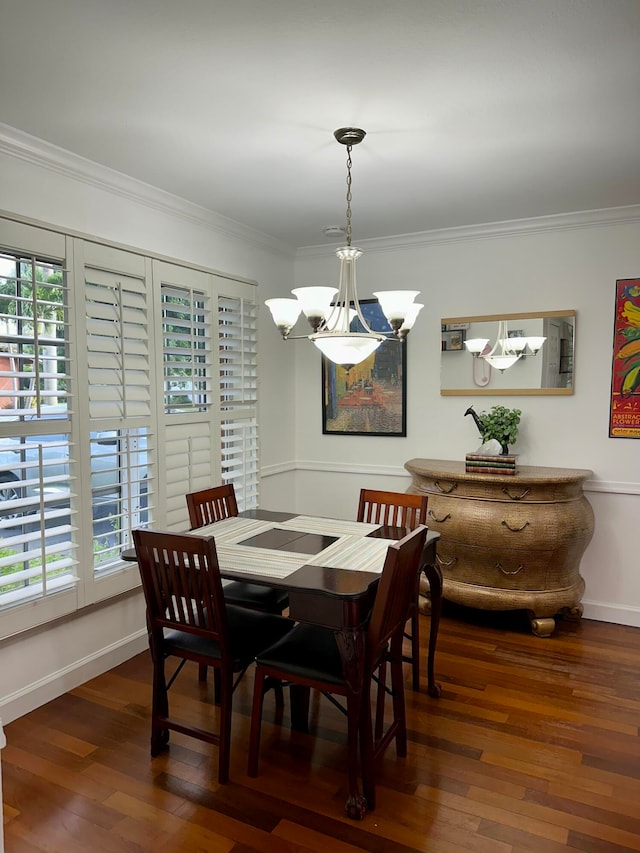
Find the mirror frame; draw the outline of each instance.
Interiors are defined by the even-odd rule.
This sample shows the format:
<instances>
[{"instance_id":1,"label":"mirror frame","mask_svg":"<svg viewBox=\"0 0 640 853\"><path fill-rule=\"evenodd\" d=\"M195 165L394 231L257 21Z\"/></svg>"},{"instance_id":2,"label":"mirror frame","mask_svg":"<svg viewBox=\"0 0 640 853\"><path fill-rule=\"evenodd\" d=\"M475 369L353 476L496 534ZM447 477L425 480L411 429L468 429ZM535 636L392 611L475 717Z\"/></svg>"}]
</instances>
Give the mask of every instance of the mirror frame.
<instances>
[{"instance_id":1,"label":"mirror frame","mask_svg":"<svg viewBox=\"0 0 640 853\"><path fill-rule=\"evenodd\" d=\"M442 389L442 362L441 360L440 396L491 396L538 395L565 396L574 394L575 376L575 358L574 356L572 375L572 386L567 388L495 388L475 387L459 389ZM576 326L576 310L557 310L552 311L505 314L497 314L474 316L450 317L441 319L441 326L455 324L478 322L490 322L504 320L516 320L539 319L558 317L574 317L573 357L575 354ZM466 351L466 355L471 359L472 355Z\"/></svg>"}]
</instances>

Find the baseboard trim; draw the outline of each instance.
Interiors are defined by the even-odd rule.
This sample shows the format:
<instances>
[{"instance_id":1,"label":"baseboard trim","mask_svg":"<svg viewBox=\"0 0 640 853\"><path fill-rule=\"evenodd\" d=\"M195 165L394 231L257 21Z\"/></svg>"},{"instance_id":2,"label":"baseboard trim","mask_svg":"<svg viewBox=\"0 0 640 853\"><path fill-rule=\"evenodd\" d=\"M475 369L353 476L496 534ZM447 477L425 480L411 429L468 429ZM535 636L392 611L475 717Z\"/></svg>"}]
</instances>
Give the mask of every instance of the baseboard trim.
<instances>
[{"instance_id":1,"label":"baseboard trim","mask_svg":"<svg viewBox=\"0 0 640 853\"><path fill-rule=\"evenodd\" d=\"M115 642L40 679L3 698L0 704L0 717L5 725L116 666L148 648L148 640L146 628L136 632Z\"/></svg>"},{"instance_id":2,"label":"baseboard trim","mask_svg":"<svg viewBox=\"0 0 640 853\"><path fill-rule=\"evenodd\" d=\"M582 599L582 603L584 610L583 614L584 618L592 619L596 621L611 623L633 627L640 627L640 608L631 606L622 606L617 604L596 602Z\"/></svg>"},{"instance_id":3,"label":"baseboard trim","mask_svg":"<svg viewBox=\"0 0 640 853\"><path fill-rule=\"evenodd\" d=\"M148 640L145 628L126 637L47 676L5 697L0 704L0 718L5 725L116 666L148 648ZM583 600L584 618L632 627L640 627L640 608L619 606L615 604Z\"/></svg>"}]
</instances>

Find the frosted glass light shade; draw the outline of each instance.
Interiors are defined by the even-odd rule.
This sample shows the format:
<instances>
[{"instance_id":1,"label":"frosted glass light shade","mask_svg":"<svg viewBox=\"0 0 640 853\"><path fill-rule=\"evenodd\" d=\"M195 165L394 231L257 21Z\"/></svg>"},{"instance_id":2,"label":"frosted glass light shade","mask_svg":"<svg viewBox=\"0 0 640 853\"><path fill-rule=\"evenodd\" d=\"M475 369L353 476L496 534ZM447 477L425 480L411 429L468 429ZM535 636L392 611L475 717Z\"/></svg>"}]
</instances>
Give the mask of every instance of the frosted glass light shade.
<instances>
[{"instance_id":1,"label":"frosted glass light shade","mask_svg":"<svg viewBox=\"0 0 640 853\"><path fill-rule=\"evenodd\" d=\"M413 302L409 306L403 322L400 331L408 331L412 328L419 313L424 306L423 304Z\"/></svg>"},{"instance_id":2,"label":"frosted glass light shade","mask_svg":"<svg viewBox=\"0 0 640 853\"><path fill-rule=\"evenodd\" d=\"M403 321L409 310L409 306L413 303L416 296L419 295L419 291L387 291L383 292L374 292L374 295L378 300L385 316L390 323L394 321Z\"/></svg>"},{"instance_id":3,"label":"frosted glass light shade","mask_svg":"<svg viewBox=\"0 0 640 853\"><path fill-rule=\"evenodd\" d=\"M511 355L486 355L484 358L491 366L501 371L509 368L519 360L520 356L516 354Z\"/></svg>"},{"instance_id":4,"label":"frosted glass light shade","mask_svg":"<svg viewBox=\"0 0 640 853\"><path fill-rule=\"evenodd\" d=\"M483 338L478 338L474 339L464 340L465 348L474 355L478 355L483 352L485 348L489 342L489 339Z\"/></svg>"},{"instance_id":5,"label":"frosted glass light shade","mask_svg":"<svg viewBox=\"0 0 640 853\"><path fill-rule=\"evenodd\" d=\"M525 339L528 346L534 355L539 351L543 344L546 340L546 337L540 336L530 336Z\"/></svg>"},{"instance_id":6,"label":"frosted glass light shade","mask_svg":"<svg viewBox=\"0 0 640 853\"><path fill-rule=\"evenodd\" d=\"M316 287L305 287L292 289L292 292L299 302L304 313L308 319L315 318L325 318L328 314L330 310L330 304L333 298L338 291L337 288L318 286Z\"/></svg>"},{"instance_id":7,"label":"frosted glass light shade","mask_svg":"<svg viewBox=\"0 0 640 853\"><path fill-rule=\"evenodd\" d=\"M274 322L278 328L290 330L295 324L301 312L301 305L297 299L283 298L274 298L264 301L271 313Z\"/></svg>"},{"instance_id":8,"label":"frosted glass light shade","mask_svg":"<svg viewBox=\"0 0 640 853\"><path fill-rule=\"evenodd\" d=\"M381 335L357 334L342 335L338 333L320 333L309 337L316 346L324 355L334 363L346 366L353 366L363 361L375 351L385 338Z\"/></svg>"},{"instance_id":9,"label":"frosted glass light shade","mask_svg":"<svg viewBox=\"0 0 640 853\"><path fill-rule=\"evenodd\" d=\"M504 351L521 353L525 348L527 344L527 338L520 336L522 337L510 337L500 340L499 343L502 347Z\"/></svg>"}]
</instances>

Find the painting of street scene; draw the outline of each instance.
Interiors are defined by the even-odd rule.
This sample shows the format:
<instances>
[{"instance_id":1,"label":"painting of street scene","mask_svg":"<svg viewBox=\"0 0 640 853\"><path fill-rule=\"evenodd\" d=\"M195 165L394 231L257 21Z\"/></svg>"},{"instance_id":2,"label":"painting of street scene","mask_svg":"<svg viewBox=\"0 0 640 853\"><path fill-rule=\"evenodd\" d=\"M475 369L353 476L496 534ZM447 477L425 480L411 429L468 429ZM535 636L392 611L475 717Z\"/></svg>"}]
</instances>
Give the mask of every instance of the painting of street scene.
<instances>
[{"instance_id":1,"label":"painting of street scene","mask_svg":"<svg viewBox=\"0 0 640 853\"><path fill-rule=\"evenodd\" d=\"M386 436L406 436L406 343L392 338L381 344L372 355L348 371L323 357L322 373L323 399L323 433ZM377 300L363 300L360 304L366 320L374 331L391 332ZM354 320L351 331L360 331L358 320Z\"/></svg>"}]
</instances>

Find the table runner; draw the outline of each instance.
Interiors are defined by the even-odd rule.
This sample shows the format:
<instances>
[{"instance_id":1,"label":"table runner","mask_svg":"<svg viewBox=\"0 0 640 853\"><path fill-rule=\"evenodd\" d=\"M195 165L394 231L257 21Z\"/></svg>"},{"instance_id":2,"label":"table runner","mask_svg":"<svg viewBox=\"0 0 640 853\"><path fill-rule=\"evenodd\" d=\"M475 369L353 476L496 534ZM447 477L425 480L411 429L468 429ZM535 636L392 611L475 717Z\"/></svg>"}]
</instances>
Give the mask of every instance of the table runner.
<instances>
[{"instance_id":1,"label":"table runner","mask_svg":"<svg viewBox=\"0 0 640 853\"><path fill-rule=\"evenodd\" d=\"M387 549L392 540L381 538L366 538L367 534L377 529L381 525L302 516L281 523L238 517L231 517L193 531L194 535L214 536L220 566L224 569L240 573L284 579L305 564L318 565L334 568L381 573ZM337 540L318 554L290 553L280 550L243 546L238 542L275 528L338 536Z\"/></svg>"},{"instance_id":2,"label":"table runner","mask_svg":"<svg viewBox=\"0 0 640 853\"><path fill-rule=\"evenodd\" d=\"M296 516L296 517L273 526L280 528L335 536L350 535L362 538L380 527L380 523L368 523L318 517Z\"/></svg>"}]
</instances>

